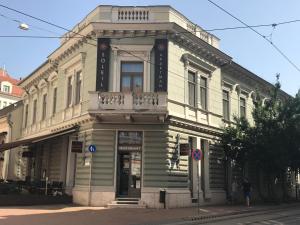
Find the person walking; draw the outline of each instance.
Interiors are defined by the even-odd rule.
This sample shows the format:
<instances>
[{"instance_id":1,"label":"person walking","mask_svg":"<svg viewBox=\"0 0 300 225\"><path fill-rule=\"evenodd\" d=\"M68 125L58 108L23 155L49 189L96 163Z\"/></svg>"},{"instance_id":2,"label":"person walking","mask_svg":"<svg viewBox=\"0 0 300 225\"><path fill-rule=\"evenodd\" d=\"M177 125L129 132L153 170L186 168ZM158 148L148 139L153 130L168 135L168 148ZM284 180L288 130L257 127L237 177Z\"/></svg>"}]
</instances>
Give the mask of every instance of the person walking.
<instances>
[{"instance_id":1,"label":"person walking","mask_svg":"<svg viewBox=\"0 0 300 225\"><path fill-rule=\"evenodd\" d=\"M243 191L246 202L246 206L250 207L250 203L251 191L251 184L247 178L244 178L243 185L242 183L243 189Z\"/></svg>"}]
</instances>

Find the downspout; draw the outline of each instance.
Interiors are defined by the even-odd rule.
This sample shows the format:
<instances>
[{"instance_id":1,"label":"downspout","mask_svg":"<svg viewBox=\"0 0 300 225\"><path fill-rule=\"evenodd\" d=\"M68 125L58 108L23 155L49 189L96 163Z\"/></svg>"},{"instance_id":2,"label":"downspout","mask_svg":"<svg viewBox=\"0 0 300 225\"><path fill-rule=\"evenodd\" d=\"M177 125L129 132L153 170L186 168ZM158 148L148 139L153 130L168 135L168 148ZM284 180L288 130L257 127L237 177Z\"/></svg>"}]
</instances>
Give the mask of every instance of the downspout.
<instances>
[{"instance_id":1,"label":"downspout","mask_svg":"<svg viewBox=\"0 0 300 225\"><path fill-rule=\"evenodd\" d=\"M91 206L91 194L92 184L91 186L92 178L92 163L93 153L89 153L91 154L90 159L90 173L89 182L89 186L88 201L88 206Z\"/></svg>"}]
</instances>

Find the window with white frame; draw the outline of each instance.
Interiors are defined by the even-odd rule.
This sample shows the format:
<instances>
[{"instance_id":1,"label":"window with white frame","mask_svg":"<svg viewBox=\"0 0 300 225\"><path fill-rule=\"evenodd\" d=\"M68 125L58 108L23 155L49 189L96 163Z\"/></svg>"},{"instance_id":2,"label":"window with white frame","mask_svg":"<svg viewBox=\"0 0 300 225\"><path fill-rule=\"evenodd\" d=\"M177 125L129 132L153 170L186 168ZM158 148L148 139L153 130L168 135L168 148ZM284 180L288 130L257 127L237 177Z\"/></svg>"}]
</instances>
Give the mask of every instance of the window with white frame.
<instances>
[{"instance_id":1,"label":"window with white frame","mask_svg":"<svg viewBox=\"0 0 300 225\"><path fill-rule=\"evenodd\" d=\"M246 117L246 99L242 97L240 97L240 117Z\"/></svg>"},{"instance_id":2,"label":"window with white frame","mask_svg":"<svg viewBox=\"0 0 300 225\"><path fill-rule=\"evenodd\" d=\"M3 92L10 93L10 86L6 85L3 85Z\"/></svg>"},{"instance_id":3,"label":"window with white frame","mask_svg":"<svg viewBox=\"0 0 300 225\"><path fill-rule=\"evenodd\" d=\"M76 83L75 98L75 104L79 104L80 103L81 95L81 83L82 83L81 79L82 73L81 71L77 71L76 74Z\"/></svg>"},{"instance_id":4,"label":"window with white frame","mask_svg":"<svg viewBox=\"0 0 300 225\"><path fill-rule=\"evenodd\" d=\"M196 74L190 71L188 73L188 85L189 101L189 105L195 107L196 105Z\"/></svg>"},{"instance_id":5,"label":"window with white frame","mask_svg":"<svg viewBox=\"0 0 300 225\"><path fill-rule=\"evenodd\" d=\"M68 77L67 86L67 107L69 107L71 105L72 101L72 76L70 76Z\"/></svg>"},{"instance_id":6,"label":"window with white frame","mask_svg":"<svg viewBox=\"0 0 300 225\"><path fill-rule=\"evenodd\" d=\"M223 90L223 118L228 121L230 120L230 116L229 101L229 92L225 90Z\"/></svg>"},{"instance_id":7,"label":"window with white frame","mask_svg":"<svg viewBox=\"0 0 300 225\"><path fill-rule=\"evenodd\" d=\"M200 79L200 90L201 104L201 108L205 110L207 110L207 78L201 76Z\"/></svg>"},{"instance_id":8,"label":"window with white frame","mask_svg":"<svg viewBox=\"0 0 300 225\"><path fill-rule=\"evenodd\" d=\"M24 122L24 126L26 129L28 122L28 104L26 104L25 109L25 115Z\"/></svg>"},{"instance_id":9,"label":"window with white frame","mask_svg":"<svg viewBox=\"0 0 300 225\"><path fill-rule=\"evenodd\" d=\"M139 93L143 92L143 77L144 69L143 62L124 62L124 60L121 64L121 92L132 92Z\"/></svg>"},{"instance_id":10,"label":"window with white frame","mask_svg":"<svg viewBox=\"0 0 300 225\"><path fill-rule=\"evenodd\" d=\"M53 99L52 114L54 115L56 112L57 96L57 88L56 86L53 90Z\"/></svg>"},{"instance_id":11,"label":"window with white frame","mask_svg":"<svg viewBox=\"0 0 300 225\"><path fill-rule=\"evenodd\" d=\"M44 94L43 96L42 111L42 119L43 121L46 117L47 109L47 94Z\"/></svg>"},{"instance_id":12,"label":"window with white frame","mask_svg":"<svg viewBox=\"0 0 300 225\"><path fill-rule=\"evenodd\" d=\"M33 113L32 117L33 115L32 119L32 123L33 125L36 121L37 107L37 99L34 99L33 104Z\"/></svg>"}]
</instances>

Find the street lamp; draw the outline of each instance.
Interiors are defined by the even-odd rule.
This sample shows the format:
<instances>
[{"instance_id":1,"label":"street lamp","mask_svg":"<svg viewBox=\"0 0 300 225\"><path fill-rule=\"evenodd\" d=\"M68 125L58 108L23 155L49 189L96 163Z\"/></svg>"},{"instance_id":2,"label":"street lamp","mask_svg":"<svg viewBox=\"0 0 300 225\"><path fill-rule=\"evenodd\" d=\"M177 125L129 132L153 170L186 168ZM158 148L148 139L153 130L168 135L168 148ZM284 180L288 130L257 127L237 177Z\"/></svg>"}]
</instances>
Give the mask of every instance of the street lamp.
<instances>
[{"instance_id":1,"label":"street lamp","mask_svg":"<svg viewBox=\"0 0 300 225\"><path fill-rule=\"evenodd\" d=\"M19 26L20 29L24 30L28 30L29 28L29 26L25 23L20 23Z\"/></svg>"}]
</instances>

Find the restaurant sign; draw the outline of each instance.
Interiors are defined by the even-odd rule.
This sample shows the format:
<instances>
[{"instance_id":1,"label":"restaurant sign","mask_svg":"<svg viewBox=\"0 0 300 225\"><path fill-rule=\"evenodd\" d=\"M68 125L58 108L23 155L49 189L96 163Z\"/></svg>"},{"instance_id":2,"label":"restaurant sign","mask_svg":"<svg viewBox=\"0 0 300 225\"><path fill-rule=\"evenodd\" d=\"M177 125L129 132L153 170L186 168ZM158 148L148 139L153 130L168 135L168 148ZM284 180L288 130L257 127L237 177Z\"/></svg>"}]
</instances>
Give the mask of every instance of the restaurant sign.
<instances>
[{"instance_id":1,"label":"restaurant sign","mask_svg":"<svg viewBox=\"0 0 300 225\"><path fill-rule=\"evenodd\" d=\"M106 38L98 38L97 53L97 66L96 85L96 91L101 91L105 92L108 91L109 73L109 69L110 49L110 39Z\"/></svg>"},{"instance_id":2,"label":"restaurant sign","mask_svg":"<svg viewBox=\"0 0 300 225\"><path fill-rule=\"evenodd\" d=\"M167 92L168 64L168 40L166 39L156 39L155 42L155 48L154 46L155 52L155 92Z\"/></svg>"}]
</instances>

